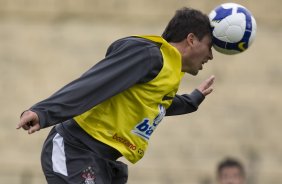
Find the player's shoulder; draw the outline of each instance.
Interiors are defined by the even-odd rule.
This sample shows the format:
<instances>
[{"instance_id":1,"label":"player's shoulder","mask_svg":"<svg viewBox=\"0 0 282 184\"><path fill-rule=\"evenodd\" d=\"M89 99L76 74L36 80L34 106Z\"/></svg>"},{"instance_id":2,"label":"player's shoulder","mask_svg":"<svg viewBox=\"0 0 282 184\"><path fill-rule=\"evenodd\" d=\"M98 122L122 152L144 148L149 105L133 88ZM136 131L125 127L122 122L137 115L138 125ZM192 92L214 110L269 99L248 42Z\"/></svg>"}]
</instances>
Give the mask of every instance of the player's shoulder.
<instances>
[{"instance_id":1,"label":"player's shoulder","mask_svg":"<svg viewBox=\"0 0 282 184\"><path fill-rule=\"evenodd\" d=\"M152 41L151 40L136 36L128 36L130 37L126 37L119 39L112 44L125 44L129 46L140 46L150 48L155 48L159 49L161 45L159 43Z\"/></svg>"},{"instance_id":2,"label":"player's shoulder","mask_svg":"<svg viewBox=\"0 0 282 184\"><path fill-rule=\"evenodd\" d=\"M130 37L125 37L117 40L112 43L108 49L106 56L109 53L113 51L122 51L134 53L137 52L139 53L142 52L142 54L147 55L151 57L161 57L160 47L161 45L160 44L147 39L135 36L128 36Z\"/></svg>"}]
</instances>

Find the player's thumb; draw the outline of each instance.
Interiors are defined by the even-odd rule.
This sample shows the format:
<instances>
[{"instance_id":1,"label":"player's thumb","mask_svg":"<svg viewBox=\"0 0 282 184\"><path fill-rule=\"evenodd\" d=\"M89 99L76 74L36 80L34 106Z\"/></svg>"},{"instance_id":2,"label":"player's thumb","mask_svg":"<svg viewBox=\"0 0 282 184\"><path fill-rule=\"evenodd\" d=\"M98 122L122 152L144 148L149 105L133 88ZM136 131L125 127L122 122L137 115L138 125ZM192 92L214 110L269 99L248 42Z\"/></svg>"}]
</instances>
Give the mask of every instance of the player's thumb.
<instances>
[{"instance_id":1,"label":"player's thumb","mask_svg":"<svg viewBox=\"0 0 282 184\"><path fill-rule=\"evenodd\" d=\"M213 90L213 88L209 88L205 90L203 94L205 95L203 96L206 96L210 94Z\"/></svg>"},{"instance_id":2,"label":"player's thumb","mask_svg":"<svg viewBox=\"0 0 282 184\"><path fill-rule=\"evenodd\" d=\"M31 134L35 132L40 130L40 125L38 124L35 125L30 127L28 131L28 134Z\"/></svg>"}]
</instances>

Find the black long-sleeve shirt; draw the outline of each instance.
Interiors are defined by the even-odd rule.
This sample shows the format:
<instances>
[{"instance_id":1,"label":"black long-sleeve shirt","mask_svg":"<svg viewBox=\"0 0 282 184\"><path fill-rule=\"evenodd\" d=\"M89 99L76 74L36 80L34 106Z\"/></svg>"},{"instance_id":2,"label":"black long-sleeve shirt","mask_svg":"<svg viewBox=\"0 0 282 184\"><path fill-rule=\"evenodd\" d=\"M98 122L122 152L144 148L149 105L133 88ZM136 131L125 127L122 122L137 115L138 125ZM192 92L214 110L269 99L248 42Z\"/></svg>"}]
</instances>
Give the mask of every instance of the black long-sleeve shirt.
<instances>
[{"instance_id":1,"label":"black long-sleeve shirt","mask_svg":"<svg viewBox=\"0 0 282 184\"><path fill-rule=\"evenodd\" d=\"M41 128L51 126L65 121L83 113L107 99L125 90L138 83L145 83L155 78L162 68L163 64L162 55L160 51L160 45L151 41L142 38L132 37L128 37L115 41L108 49L105 58L91 68L80 77L65 86L48 98L38 103L31 107L31 110L38 114ZM203 94L197 90L194 90L191 94L177 95L175 96L171 105L166 111L167 116L184 114L196 111L199 105L205 98Z\"/></svg>"}]
</instances>

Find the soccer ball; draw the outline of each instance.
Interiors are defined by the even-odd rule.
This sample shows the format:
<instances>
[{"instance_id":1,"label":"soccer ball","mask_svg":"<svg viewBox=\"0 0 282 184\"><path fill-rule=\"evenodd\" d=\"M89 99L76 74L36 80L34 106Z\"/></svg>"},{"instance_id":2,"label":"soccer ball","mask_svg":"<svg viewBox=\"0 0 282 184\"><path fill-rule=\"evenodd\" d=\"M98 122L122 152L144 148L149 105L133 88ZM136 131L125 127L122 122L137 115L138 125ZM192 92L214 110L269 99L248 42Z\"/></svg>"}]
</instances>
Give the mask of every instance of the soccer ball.
<instances>
[{"instance_id":1,"label":"soccer ball","mask_svg":"<svg viewBox=\"0 0 282 184\"><path fill-rule=\"evenodd\" d=\"M256 27L256 22L250 11L243 6L235 3L225 3L215 8L209 15L210 23L211 21L213 40L213 47L221 53L230 55L240 53L244 51L251 45L254 40L256 33L257 25Z\"/></svg>"}]
</instances>

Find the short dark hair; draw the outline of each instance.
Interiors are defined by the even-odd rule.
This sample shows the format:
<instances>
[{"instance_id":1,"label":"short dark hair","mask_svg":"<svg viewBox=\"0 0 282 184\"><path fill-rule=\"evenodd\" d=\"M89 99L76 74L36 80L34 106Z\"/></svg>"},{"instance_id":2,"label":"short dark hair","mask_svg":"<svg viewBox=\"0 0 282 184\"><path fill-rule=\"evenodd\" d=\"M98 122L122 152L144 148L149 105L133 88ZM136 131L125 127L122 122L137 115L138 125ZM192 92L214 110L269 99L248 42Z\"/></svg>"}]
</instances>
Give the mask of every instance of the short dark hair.
<instances>
[{"instance_id":1,"label":"short dark hair","mask_svg":"<svg viewBox=\"0 0 282 184\"><path fill-rule=\"evenodd\" d=\"M233 158L226 158L226 159L220 162L217 168L217 175L219 176L221 174L222 170L226 168L235 167L239 169L242 176L245 177L245 171L243 165L237 160Z\"/></svg>"},{"instance_id":2,"label":"short dark hair","mask_svg":"<svg viewBox=\"0 0 282 184\"><path fill-rule=\"evenodd\" d=\"M178 10L177 10L174 16L169 22L162 35L163 38L168 42L179 42L185 39L189 33L193 33L200 41L206 35L207 35L211 36L212 32L211 31L211 27L209 19L207 15L202 13L201 11L190 8L184 7Z\"/></svg>"}]
</instances>

